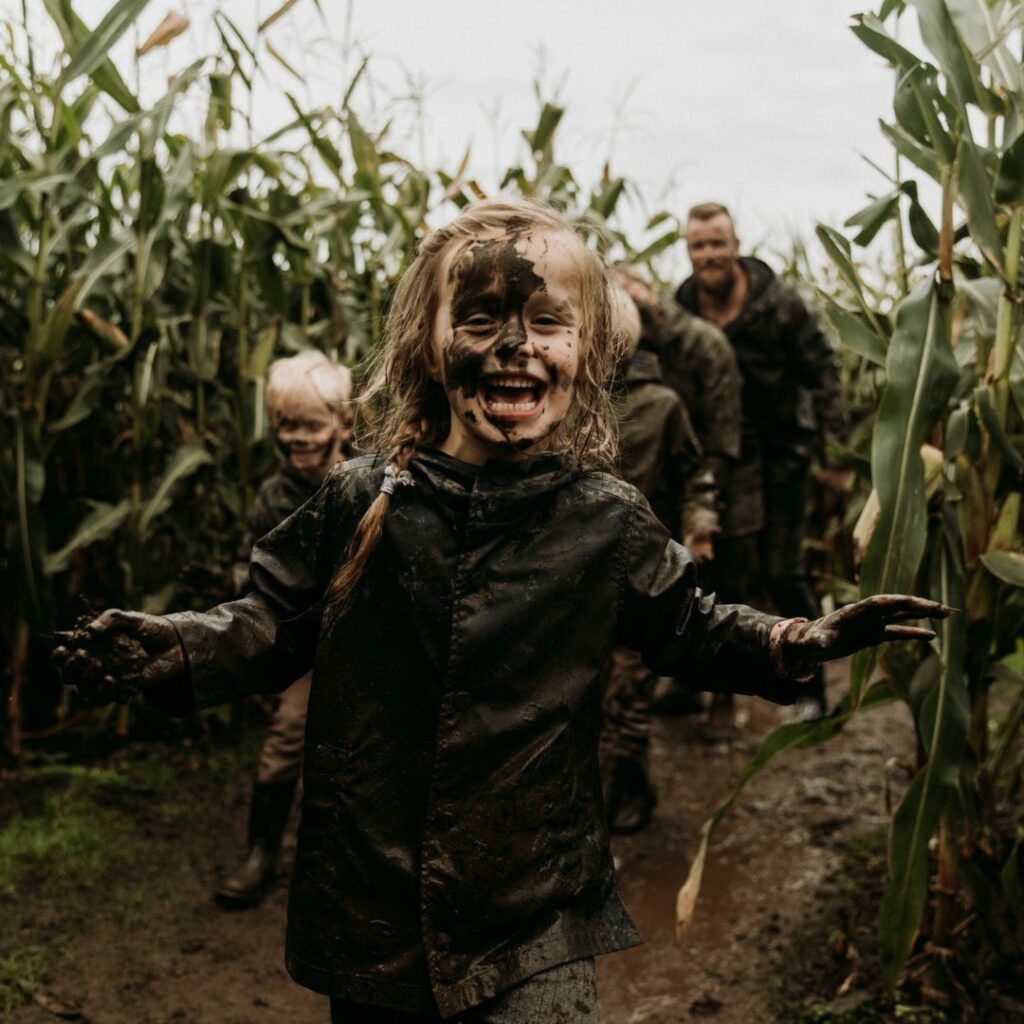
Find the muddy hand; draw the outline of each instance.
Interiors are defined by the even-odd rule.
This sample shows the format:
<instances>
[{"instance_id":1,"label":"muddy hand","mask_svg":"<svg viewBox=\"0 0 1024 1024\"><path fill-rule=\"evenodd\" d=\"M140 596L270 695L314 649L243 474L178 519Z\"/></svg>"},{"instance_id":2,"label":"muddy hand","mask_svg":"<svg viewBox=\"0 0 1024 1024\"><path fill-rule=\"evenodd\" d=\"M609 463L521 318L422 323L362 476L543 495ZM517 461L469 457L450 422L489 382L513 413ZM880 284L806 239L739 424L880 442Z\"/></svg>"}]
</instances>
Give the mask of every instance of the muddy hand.
<instances>
[{"instance_id":1,"label":"muddy hand","mask_svg":"<svg viewBox=\"0 0 1024 1024\"><path fill-rule=\"evenodd\" d=\"M54 658L63 672L65 682L76 687L87 703L127 702L134 693L160 681L169 679L183 672L186 667L175 628L163 617L112 609L89 621L79 622L72 631L56 634L60 644L54 651Z\"/></svg>"},{"instance_id":2,"label":"muddy hand","mask_svg":"<svg viewBox=\"0 0 1024 1024\"><path fill-rule=\"evenodd\" d=\"M793 624L786 632L783 642L786 661L818 662L840 658L889 640L932 640L936 634L932 629L909 624L916 620L945 618L951 613L950 609L935 601L906 595L877 595L844 607L813 621Z\"/></svg>"}]
</instances>

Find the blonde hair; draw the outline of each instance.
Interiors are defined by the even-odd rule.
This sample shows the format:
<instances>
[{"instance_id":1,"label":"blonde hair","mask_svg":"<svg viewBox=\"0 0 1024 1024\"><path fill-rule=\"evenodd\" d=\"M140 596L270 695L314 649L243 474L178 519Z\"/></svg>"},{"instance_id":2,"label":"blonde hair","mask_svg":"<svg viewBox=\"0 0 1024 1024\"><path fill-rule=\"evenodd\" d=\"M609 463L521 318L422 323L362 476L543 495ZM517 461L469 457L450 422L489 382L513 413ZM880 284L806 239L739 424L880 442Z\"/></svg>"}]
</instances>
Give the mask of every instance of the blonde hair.
<instances>
[{"instance_id":1,"label":"blonde hair","mask_svg":"<svg viewBox=\"0 0 1024 1024\"><path fill-rule=\"evenodd\" d=\"M639 311L631 296L618 284L612 283L610 289L611 325L611 334L617 363L629 359L637 351L642 335L642 325Z\"/></svg>"},{"instance_id":2,"label":"blonde hair","mask_svg":"<svg viewBox=\"0 0 1024 1024\"><path fill-rule=\"evenodd\" d=\"M323 408L332 414L348 418L352 389L352 377L348 368L331 360L322 351L310 349L293 356L277 359L270 366L267 373L266 402L272 426L276 426L285 408L292 403L311 408Z\"/></svg>"},{"instance_id":3,"label":"blonde hair","mask_svg":"<svg viewBox=\"0 0 1024 1024\"><path fill-rule=\"evenodd\" d=\"M451 409L443 385L430 375L435 364L434 331L446 259L457 247L480 237L518 236L532 230L570 233L578 242L580 363L572 406L554 442L581 467L611 466L615 453L615 425L607 387L614 364L609 307L609 282L601 258L584 244L575 223L548 205L525 198L495 198L469 205L451 223L428 234L398 284L384 326L384 341L358 406L367 420L368 431L360 443L364 450L386 452L387 466L396 474L405 470L420 444L440 444L448 434ZM337 612L353 589L381 537L391 495L381 492L371 504L358 525L344 563L327 592L331 609Z\"/></svg>"}]
</instances>

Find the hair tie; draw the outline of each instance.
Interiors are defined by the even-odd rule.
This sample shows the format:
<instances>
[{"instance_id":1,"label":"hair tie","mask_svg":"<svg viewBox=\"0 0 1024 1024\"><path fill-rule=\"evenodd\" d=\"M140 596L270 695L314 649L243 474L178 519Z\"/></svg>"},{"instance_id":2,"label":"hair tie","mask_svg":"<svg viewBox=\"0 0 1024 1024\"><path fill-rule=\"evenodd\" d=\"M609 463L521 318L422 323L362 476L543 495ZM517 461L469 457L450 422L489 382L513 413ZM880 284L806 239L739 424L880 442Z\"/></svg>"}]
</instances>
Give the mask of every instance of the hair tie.
<instances>
[{"instance_id":1,"label":"hair tie","mask_svg":"<svg viewBox=\"0 0 1024 1024\"><path fill-rule=\"evenodd\" d=\"M411 473L407 470L397 471L393 465L388 464L385 469L384 474L379 493L389 495L394 495L397 485L410 486L414 483Z\"/></svg>"}]
</instances>

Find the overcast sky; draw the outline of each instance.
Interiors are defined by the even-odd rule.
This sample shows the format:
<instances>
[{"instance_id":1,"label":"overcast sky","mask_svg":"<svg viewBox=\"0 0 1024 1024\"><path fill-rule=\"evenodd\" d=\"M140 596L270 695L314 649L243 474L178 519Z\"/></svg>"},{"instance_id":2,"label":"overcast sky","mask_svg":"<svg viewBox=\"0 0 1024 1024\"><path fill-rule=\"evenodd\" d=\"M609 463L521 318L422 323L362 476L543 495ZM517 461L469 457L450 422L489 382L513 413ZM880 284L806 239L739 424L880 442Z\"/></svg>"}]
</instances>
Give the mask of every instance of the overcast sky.
<instances>
[{"instance_id":1,"label":"overcast sky","mask_svg":"<svg viewBox=\"0 0 1024 1024\"><path fill-rule=\"evenodd\" d=\"M403 151L434 166L455 169L467 144L472 145L472 166L486 189L496 188L495 175L522 153L519 130L535 122L538 106L532 83L540 78L545 96L568 106L556 153L586 183L595 180L604 161L640 186L648 207L683 211L690 203L715 198L733 206L744 241L782 247L791 232L810 233L817 220L837 224L859 207L867 191L885 186L860 153L886 164L892 161L876 122L891 115L892 75L848 30L857 0L632 0L327 0L322 0L323 21L312 0L300 0L266 35L307 80L303 86L263 54L270 79L255 104L260 134L290 118L281 88L292 89L306 104L336 104L363 54L372 55L371 77L357 99L371 119L397 97L420 96L422 120L413 116L415 102L405 101L398 129ZM155 99L166 86L166 75L217 47L210 14L220 6L248 36L280 0L152 0L139 23L143 38L171 8L193 20L189 33L143 59L143 94ZM113 0L73 0L85 22L96 25ZM127 78L133 80L132 33L114 53ZM20 0L0 0L9 18L20 8ZM904 17L903 38L915 45L914 26Z\"/></svg>"}]
</instances>

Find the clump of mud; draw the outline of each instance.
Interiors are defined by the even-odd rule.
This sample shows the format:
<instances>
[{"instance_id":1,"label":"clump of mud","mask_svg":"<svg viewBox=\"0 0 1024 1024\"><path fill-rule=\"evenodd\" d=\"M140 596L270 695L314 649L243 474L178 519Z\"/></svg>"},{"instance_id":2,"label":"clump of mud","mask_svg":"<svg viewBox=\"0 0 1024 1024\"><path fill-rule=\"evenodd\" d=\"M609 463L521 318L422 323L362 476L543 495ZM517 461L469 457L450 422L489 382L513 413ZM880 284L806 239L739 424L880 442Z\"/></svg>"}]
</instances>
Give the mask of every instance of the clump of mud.
<instances>
[{"instance_id":1,"label":"clump of mud","mask_svg":"<svg viewBox=\"0 0 1024 1024\"><path fill-rule=\"evenodd\" d=\"M57 634L60 644L54 653L63 670L65 682L77 688L79 700L86 705L117 703L127 703L138 688L138 680L151 657L140 642L118 630L98 631L88 628L92 618L83 615L76 621L72 630Z\"/></svg>"}]
</instances>

